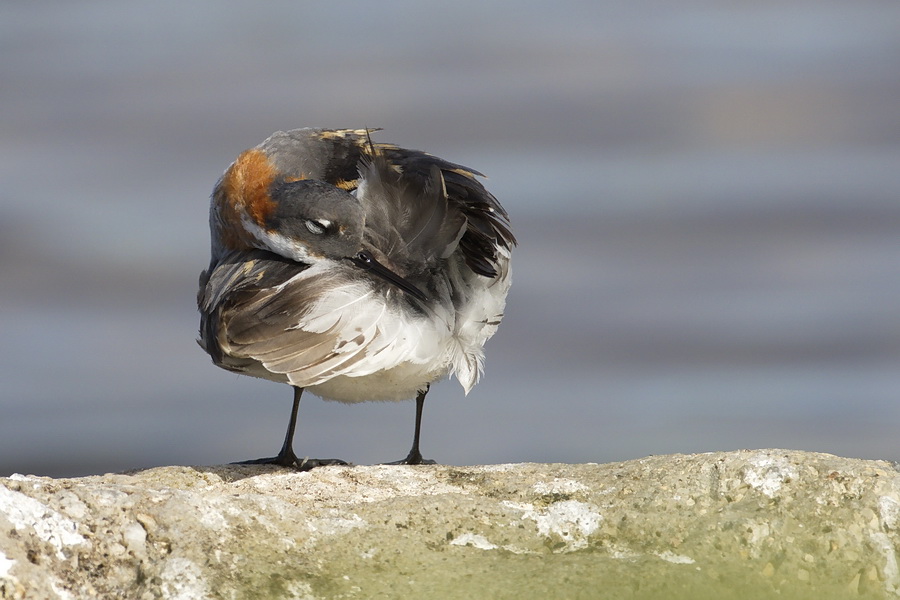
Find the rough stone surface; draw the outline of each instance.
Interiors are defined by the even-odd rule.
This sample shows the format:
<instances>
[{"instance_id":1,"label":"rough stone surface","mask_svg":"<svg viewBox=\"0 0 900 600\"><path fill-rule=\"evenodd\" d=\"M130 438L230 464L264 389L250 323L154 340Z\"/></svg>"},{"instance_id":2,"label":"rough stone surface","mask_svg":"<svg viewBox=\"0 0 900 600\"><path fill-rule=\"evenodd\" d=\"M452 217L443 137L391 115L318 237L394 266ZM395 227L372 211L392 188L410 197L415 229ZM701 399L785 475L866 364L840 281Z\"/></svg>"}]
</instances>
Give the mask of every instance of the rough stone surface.
<instances>
[{"instance_id":1,"label":"rough stone surface","mask_svg":"<svg viewBox=\"0 0 900 600\"><path fill-rule=\"evenodd\" d=\"M79 598L304 598L618 598L900 598L900 474L891 463L792 451L762 450L682 456L660 456L613 464L521 464L465 467L429 466L326 467L305 474L261 466L170 467L73 479L55 479L17 475L0 480L0 599Z\"/></svg>"}]
</instances>

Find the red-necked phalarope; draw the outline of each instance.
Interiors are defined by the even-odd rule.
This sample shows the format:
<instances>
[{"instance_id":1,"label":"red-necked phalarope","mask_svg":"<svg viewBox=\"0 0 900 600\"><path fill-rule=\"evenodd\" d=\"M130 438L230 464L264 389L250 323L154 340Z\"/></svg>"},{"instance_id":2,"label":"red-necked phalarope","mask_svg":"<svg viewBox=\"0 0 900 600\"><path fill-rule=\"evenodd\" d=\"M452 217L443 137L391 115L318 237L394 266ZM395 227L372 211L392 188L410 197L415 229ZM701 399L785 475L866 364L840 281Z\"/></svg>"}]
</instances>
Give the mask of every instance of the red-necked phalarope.
<instances>
[{"instance_id":1,"label":"red-necked phalarope","mask_svg":"<svg viewBox=\"0 0 900 600\"><path fill-rule=\"evenodd\" d=\"M423 401L431 383L453 373L467 394L482 375L484 343L498 330L510 284L510 257L515 242L505 210L478 180L476 171L421 152L370 141L370 130L305 129L277 132L236 159L214 187L210 208L211 262L201 275L198 304L201 315L199 343L217 365L228 370L288 384L294 388L294 402L287 434L278 457L250 462L279 464L304 469L326 464L347 464L335 459L298 459L291 448L301 393L305 388L324 399L345 402L417 399L413 447L401 464L429 463L418 450Z\"/></svg>"}]
</instances>

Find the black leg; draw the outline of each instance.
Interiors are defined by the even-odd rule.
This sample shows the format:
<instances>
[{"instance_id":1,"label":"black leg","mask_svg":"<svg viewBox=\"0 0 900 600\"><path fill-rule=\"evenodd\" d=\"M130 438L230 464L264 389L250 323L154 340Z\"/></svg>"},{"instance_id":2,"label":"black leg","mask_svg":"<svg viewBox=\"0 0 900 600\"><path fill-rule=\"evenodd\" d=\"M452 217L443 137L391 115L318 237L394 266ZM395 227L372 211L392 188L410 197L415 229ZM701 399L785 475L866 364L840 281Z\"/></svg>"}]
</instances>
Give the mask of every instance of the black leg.
<instances>
[{"instance_id":1,"label":"black leg","mask_svg":"<svg viewBox=\"0 0 900 600\"><path fill-rule=\"evenodd\" d=\"M295 387L291 413L288 427L283 444L275 460L276 464L280 464L284 466L292 466L296 464L297 458L292 448L301 397L303 389Z\"/></svg>"},{"instance_id":2,"label":"black leg","mask_svg":"<svg viewBox=\"0 0 900 600\"><path fill-rule=\"evenodd\" d=\"M301 396L304 388L294 387L294 395L290 421L282 447L277 456L240 462L235 464L274 464L292 468L302 471L306 471L319 466L336 465L348 465L345 461L337 459L299 459L294 452L292 447Z\"/></svg>"},{"instance_id":3,"label":"black leg","mask_svg":"<svg viewBox=\"0 0 900 600\"><path fill-rule=\"evenodd\" d=\"M425 397L430 388L430 384L424 390L419 392L416 399L416 418L413 445L407 457L399 461L391 462L385 464L405 464L409 465L432 464L437 463L433 460L423 458L419 448L421 421Z\"/></svg>"}]
</instances>

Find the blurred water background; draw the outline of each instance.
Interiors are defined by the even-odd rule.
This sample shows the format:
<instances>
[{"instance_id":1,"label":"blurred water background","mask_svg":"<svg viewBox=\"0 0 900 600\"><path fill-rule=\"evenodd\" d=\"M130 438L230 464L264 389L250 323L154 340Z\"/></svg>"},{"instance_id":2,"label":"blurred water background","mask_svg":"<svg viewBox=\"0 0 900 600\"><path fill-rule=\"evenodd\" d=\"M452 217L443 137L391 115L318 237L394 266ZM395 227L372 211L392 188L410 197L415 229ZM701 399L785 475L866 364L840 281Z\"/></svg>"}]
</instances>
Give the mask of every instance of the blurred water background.
<instances>
[{"instance_id":1,"label":"blurred water background","mask_svg":"<svg viewBox=\"0 0 900 600\"><path fill-rule=\"evenodd\" d=\"M653 454L772 447L822 451L857 457L900 459L900 5L893 1L479 2L448 3L4 2L0 14L0 472L76 475L166 464L213 464L274 454L280 444L292 397L288 387L223 372L196 346L196 276L208 263L207 195L236 154L278 130L304 126L383 127L376 139L425 150L484 172L490 188L509 209L519 241L506 320L488 347L487 376L467 398L453 380L433 387L425 412L423 453L451 465L519 461L614 461ZM342 405L308 397L301 408L297 453L369 463L404 457L412 437L413 403Z\"/></svg>"}]
</instances>

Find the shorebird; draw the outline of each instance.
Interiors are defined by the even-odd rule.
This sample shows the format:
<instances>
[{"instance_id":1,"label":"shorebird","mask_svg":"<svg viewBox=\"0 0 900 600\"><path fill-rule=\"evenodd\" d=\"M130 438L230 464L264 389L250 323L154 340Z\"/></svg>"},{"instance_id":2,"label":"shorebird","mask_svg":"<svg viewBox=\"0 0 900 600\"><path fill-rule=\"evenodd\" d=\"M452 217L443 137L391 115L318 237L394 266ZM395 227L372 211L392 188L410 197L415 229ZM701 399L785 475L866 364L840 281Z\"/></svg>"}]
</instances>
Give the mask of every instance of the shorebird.
<instances>
[{"instance_id":1,"label":"shorebird","mask_svg":"<svg viewBox=\"0 0 900 600\"><path fill-rule=\"evenodd\" d=\"M371 129L339 130L306 128L277 133L237 157L214 187L210 207L211 261L201 276L197 303L201 314L199 343L217 366L239 373L288 384L294 388L292 412L282 448L277 456L248 462L278 464L304 470L323 465L348 463L337 459L298 459L292 448L301 394L305 389L324 399L349 403L416 399L415 433L409 455L393 464L430 464L419 451L422 408L431 383L453 374L467 395L482 375L485 343L497 331L510 285L510 260L515 241L506 211L479 181L477 171L416 150L371 141Z\"/></svg>"}]
</instances>

